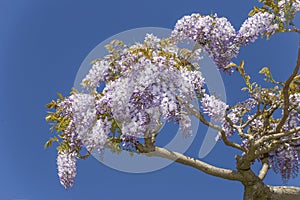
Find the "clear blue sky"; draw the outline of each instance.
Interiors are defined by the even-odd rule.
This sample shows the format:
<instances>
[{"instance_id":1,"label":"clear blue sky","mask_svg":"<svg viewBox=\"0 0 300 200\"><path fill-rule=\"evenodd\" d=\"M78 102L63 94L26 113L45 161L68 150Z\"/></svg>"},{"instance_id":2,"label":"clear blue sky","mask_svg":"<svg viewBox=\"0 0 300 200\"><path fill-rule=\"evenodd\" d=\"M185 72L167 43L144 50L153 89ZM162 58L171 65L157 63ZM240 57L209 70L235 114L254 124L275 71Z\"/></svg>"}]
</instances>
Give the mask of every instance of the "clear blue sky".
<instances>
[{"instance_id":1,"label":"clear blue sky","mask_svg":"<svg viewBox=\"0 0 300 200\"><path fill-rule=\"evenodd\" d=\"M0 200L51 200L138 199L148 200L159 199L242 199L242 184L212 177L194 169L176 163L162 170L145 174L128 174L114 170L102 165L93 157L78 163L78 172L74 187L66 192L59 182L56 167L56 148L44 149L43 144L50 137L49 126L44 120L46 109L44 105L57 96L56 92L67 94L72 86L78 69L85 56L100 42L113 35L132 28L152 26L157 27L172 28L178 19L184 15L196 12L204 14L217 13L228 18L237 30L256 1L213 0L209 1L199 0L153 0L149 1L135 0L115 0L103 1L89 0L85 1L65 0L49 0L45 1L31 0L0 0L0 86L1 96L0 103L1 107L0 118L0 148L1 152L0 171ZM247 69L252 76L263 66L270 66L276 79L285 80L295 63L298 38L295 34L280 34L268 41L262 40L241 49L238 60L245 59ZM219 143L204 160L210 163L229 168L234 167L234 156L235 152ZM224 77L229 104L240 99L241 78L236 74ZM200 129L197 137L187 154L191 156L197 156L203 136ZM281 178L271 172L265 182L276 185L281 184ZM300 177L289 182L292 185L300 186Z\"/></svg>"}]
</instances>

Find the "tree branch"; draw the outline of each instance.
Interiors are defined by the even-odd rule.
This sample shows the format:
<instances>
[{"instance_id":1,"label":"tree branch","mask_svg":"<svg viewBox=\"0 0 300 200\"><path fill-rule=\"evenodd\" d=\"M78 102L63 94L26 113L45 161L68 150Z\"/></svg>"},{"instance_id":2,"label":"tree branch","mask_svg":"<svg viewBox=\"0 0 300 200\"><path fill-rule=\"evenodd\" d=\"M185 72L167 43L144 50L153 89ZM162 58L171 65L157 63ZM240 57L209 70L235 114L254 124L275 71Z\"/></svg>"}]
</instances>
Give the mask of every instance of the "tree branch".
<instances>
[{"instance_id":1,"label":"tree branch","mask_svg":"<svg viewBox=\"0 0 300 200\"><path fill-rule=\"evenodd\" d=\"M226 145L237 149L243 151L245 151L246 150L239 145L239 144L232 142L228 140L224 131L222 128L212 123L207 121L201 112L195 109L190 107L189 105L185 104L186 107L189 112L194 116L198 118L201 122L209 127L210 127L220 132L221 134L222 139L225 144Z\"/></svg>"},{"instance_id":2,"label":"tree branch","mask_svg":"<svg viewBox=\"0 0 300 200\"><path fill-rule=\"evenodd\" d=\"M286 82L285 82L282 93L283 93L284 103L284 112L282 117L279 123L276 128L276 132L280 132L281 129L285 122L288 117L289 111L289 91L290 85L293 80L297 74L299 70L300 66L300 45L298 45L298 53L297 62L295 67L292 73Z\"/></svg>"},{"instance_id":3,"label":"tree branch","mask_svg":"<svg viewBox=\"0 0 300 200\"><path fill-rule=\"evenodd\" d=\"M194 116L198 118L202 123L220 132L222 131L222 128L210 122L209 122L206 120L201 112L189 106L190 105L185 104L186 109Z\"/></svg>"},{"instance_id":4,"label":"tree branch","mask_svg":"<svg viewBox=\"0 0 300 200\"><path fill-rule=\"evenodd\" d=\"M268 158L266 157L262 159L262 167L259 173L258 177L262 180L264 179L267 174L268 171L270 167L268 162Z\"/></svg>"},{"instance_id":5,"label":"tree branch","mask_svg":"<svg viewBox=\"0 0 300 200\"><path fill-rule=\"evenodd\" d=\"M250 123L254 121L254 119L256 119L259 115L260 117L261 113L259 109L255 114L254 116L253 116L249 119L243 124L240 126L243 131Z\"/></svg>"},{"instance_id":6,"label":"tree branch","mask_svg":"<svg viewBox=\"0 0 300 200\"><path fill-rule=\"evenodd\" d=\"M261 146L263 144L268 141L272 141L277 140L283 137L288 136L299 131L300 131L300 127L295 127L297 128L290 129L290 130L285 132L281 132L274 134L266 135L262 137L255 142L254 147L257 148Z\"/></svg>"},{"instance_id":7,"label":"tree branch","mask_svg":"<svg viewBox=\"0 0 300 200\"><path fill-rule=\"evenodd\" d=\"M175 161L175 162L190 166L199 170L207 174L218 177L230 180L236 180L240 181L242 180L242 176L237 172L233 170L225 169L217 167L214 166L199 160L187 156L180 153L171 151L164 148L159 147L155 147L155 150L151 152L142 152L147 156L155 156L164 158Z\"/></svg>"},{"instance_id":8,"label":"tree branch","mask_svg":"<svg viewBox=\"0 0 300 200\"><path fill-rule=\"evenodd\" d=\"M225 145L235 148L244 152L247 150L240 145L234 142L232 142L228 140L226 135L224 131L223 130L219 133L221 133L221 137Z\"/></svg>"}]
</instances>

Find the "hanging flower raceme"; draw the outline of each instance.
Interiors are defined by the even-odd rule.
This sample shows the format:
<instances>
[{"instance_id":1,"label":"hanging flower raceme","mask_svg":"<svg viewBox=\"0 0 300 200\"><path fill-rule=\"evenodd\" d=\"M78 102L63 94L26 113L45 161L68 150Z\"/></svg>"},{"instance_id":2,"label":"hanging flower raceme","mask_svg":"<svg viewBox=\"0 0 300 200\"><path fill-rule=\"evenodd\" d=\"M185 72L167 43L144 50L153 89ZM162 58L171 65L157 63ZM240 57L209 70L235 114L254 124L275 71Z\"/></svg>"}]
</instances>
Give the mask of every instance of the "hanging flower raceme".
<instances>
[{"instance_id":1,"label":"hanging flower raceme","mask_svg":"<svg viewBox=\"0 0 300 200\"><path fill-rule=\"evenodd\" d=\"M298 174L299 168L299 156L295 148L289 145L290 144L286 144L281 146L276 150L269 155L269 160L271 167L276 173L280 173L284 182L287 182L291 177L295 178Z\"/></svg>"},{"instance_id":2,"label":"hanging flower raceme","mask_svg":"<svg viewBox=\"0 0 300 200\"><path fill-rule=\"evenodd\" d=\"M61 184L67 189L73 186L75 177L76 175L76 168L77 156L76 152L72 152L72 153L65 151L61 152L59 152L57 158L58 174L60 181Z\"/></svg>"},{"instance_id":3,"label":"hanging flower raceme","mask_svg":"<svg viewBox=\"0 0 300 200\"><path fill-rule=\"evenodd\" d=\"M266 35L266 34L270 35L274 34L279 25L275 24L272 24L273 21L275 17L275 15L267 12L260 12L250 17L243 23L236 36L236 38L234 42L241 45L245 43L246 44L250 43L248 42L253 42L261 36Z\"/></svg>"},{"instance_id":4,"label":"hanging flower raceme","mask_svg":"<svg viewBox=\"0 0 300 200\"><path fill-rule=\"evenodd\" d=\"M228 107L224 102L212 95L209 95L205 94L201 101L202 105L202 108L204 112L205 113L215 121L218 122L223 122L226 111L226 110Z\"/></svg>"},{"instance_id":5,"label":"hanging flower raceme","mask_svg":"<svg viewBox=\"0 0 300 200\"><path fill-rule=\"evenodd\" d=\"M255 41L259 37L265 35L273 35L278 27L277 23L273 23L275 18L274 14L270 14L266 12L260 12L248 18L242 25L239 31L236 31L229 21L223 17L219 18L217 15L203 16L199 14L193 14L189 16L185 16L179 20L177 22L172 33L172 37L175 41L180 42L187 40L193 41L201 45L208 53L219 68L228 72L232 72L232 69L227 67L230 63L231 60L237 56L240 46Z\"/></svg>"},{"instance_id":6,"label":"hanging flower raceme","mask_svg":"<svg viewBox=\"0 0 300 200\"><path fill-rule=\"evenodd\" d=\"M217 15L211 16L203 16L199 14L193 14L190 16L185 16L177 22L172 33L172 37L179 42L186 40L191 40L201 44L204 48L210 55L216 64L219 68L225 70L225 68L230 62L233 57L236 57L239 49L233 42L236 35L235 31L233 27L227 19L223 17L218 19Z\"/></svg>"}]
</instances>

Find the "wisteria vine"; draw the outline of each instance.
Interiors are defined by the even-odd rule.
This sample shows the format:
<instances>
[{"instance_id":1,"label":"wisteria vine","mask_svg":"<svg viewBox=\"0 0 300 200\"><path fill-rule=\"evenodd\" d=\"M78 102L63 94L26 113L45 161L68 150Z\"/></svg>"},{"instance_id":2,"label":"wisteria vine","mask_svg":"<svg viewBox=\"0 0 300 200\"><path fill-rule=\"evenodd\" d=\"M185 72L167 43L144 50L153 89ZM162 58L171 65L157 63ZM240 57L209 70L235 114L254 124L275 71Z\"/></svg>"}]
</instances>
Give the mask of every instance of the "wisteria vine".
<instances>
[{"instance_id":1,"label":"wisteria vine","mask_svg":"<svg viewBox=\"0 0 300 200\"><path fill-rule=\"evenodd\" d=\"M69 96L65 98L60 95L60 99L53 101L47 105L49 109L54 109L54 112L49 112L46 118L58 134L47 142L45 146L50 146L54 140L59 142L57 159L58 173L61 184L67 189L73 186L76 173L76 160L87 157L95 150L102 152L104 148L112 148L119 151L139 152L138 145L148 142L155 144L155 137L158 133L164 120L177 122L183 134L187 136L191 135L191 116L196 114L191 111L193 101L198 101L201 105L199 112L204 114L215 122L221 124L217 140L227 140L234 135L238 134L241 138L240 149L246 159L255 160L267 155L270 165L275 171L280 173L284 181L297 175L299 167L299 156L298 151L300 130L294 131L300 124L300 96L299 89L289 90L289 114L283 126L278 128L282 117L275 114L276 109L283 111L286 106L282 95L283 85L273 79L268 69L261 70L268 80L274 84L274 88L263 88L257 84L250 82L250 77L245 73L243 61L239 66L232 61L237 57L240 48L264 36L269 37L278 32L290 32L295 28L292 22L295 15L300 9L299 1L282 0L271 6L267 5L259 9L255 7L250 17L243 22L240 28L237 32L228 20L215 14L206 16L199 14L185 16L178 20L169 38L159 38L151 34L146 35L143 43L127 46L120 41L113 41L107 45L108 55L103 58L95 60L89 72L81 82L85 92L72 91ZM247 90L250 97L243 102L230 106L205 90L205 80L195 62L200 59L203 51L207 52L220 70L231 73L237 70L245 80ZM276 138L276 144L270 147L270 140L264 140L266 135L273 134L278 130L289 133ZM177 45L186 41L194 41L196 49L184 53ZM87 155L82 155L82 150L85 146ZM248 153L253 150L259 152L253 155ZM201 121L205 123L205 119L200 117Z\"/></svg>"}]
</instances>

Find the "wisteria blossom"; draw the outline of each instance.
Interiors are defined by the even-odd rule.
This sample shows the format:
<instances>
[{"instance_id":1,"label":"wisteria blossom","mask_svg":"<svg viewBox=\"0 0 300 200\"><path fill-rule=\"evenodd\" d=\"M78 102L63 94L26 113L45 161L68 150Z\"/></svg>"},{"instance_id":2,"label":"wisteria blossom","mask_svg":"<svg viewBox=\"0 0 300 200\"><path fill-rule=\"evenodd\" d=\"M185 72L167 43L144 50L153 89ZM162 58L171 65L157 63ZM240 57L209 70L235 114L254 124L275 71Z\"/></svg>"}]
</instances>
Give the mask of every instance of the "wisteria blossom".
<instances>
[{"instance_id":1,"label":"wisteria blossom","mask_svg":"<svg viewBox=\"0 0 300 200\"><path fill-rule=\"evenodd\" d=\"M227 19L223 17L218 19L217 15L211 16L203 16L199 14L193 14L190 16L185 16L177 22L174 29L172 33L172 37L178 41L191 40L203 45L205 50L209 53L218 67L224 69L230 62L233 57L236 57L239 49L238 46L233 43L236 36L236 33L233 27Z\"/></svg>"},{"instance_id":2,"label":"wisteria blossom","mask_svg":"<svg viewBox=\"0 0 300 200\"><path fill-rule=\"evenodd\" d=\"M278 28L278 24L272 24L273 21L275 17L274 14L271 14L266 12L262 13L260 12L247 19L242 25L237 34L235 41L237 43L243 44L244 43L248 44L250 42L254 42L256 39L265 34L274 34L275 30Z\"/></svg>"},{"instance_id":3,"label":"wisteria blossom","mask_svg":"<svg viewBox=\"0 0 300 200\"><path fill-rule=\"evenodd\" d=\"M296 149L288 144L285 144L276 150L272 153L270 155L269 159L271 166L276 173L280 173L282 177L284 182L287 182L291 177L295 178L298 174L299 166L299 156Z\"/></svg>"},{"instance_id":4,"label":"wisteria blossom","mask_svg":"<svg viewBox=\"0 0 300 200\"><path fill-rule=\"evenodd\" d=\"M172 37L179 42L189 40L196 42L204 47L219 68L232 73L232 69L227 68L231 60L237 56L240 46L247 44L250 42L254 42L257 38L266 34L273 35L278 27L277 23L273 23L275 16L266 12L260 12L248 18L242 25L238 32L236 31L229 21L223 17L219 18L217 15L205 16L198 14L193 14L189 16L185 16L179 20L178 20L172 33Z\"/></svg>"},{"instance_id":5,"label":"wisteria blossom","mask_svg":"<svg viewBox=\"0 0 300 200\"><path fill-rule=\"evenodd\" d=\"M112 54L101 60L96 61L90 71L83 80L82 85L92 93L76 93L63 100L58 106L61 111L61 115L69 119L69 123L65 130L64 140L68 141L68 145L71 150L75 150L79 149L84 145L89 152L96 150L101 151L106 143L112 128L112 119L116 122L122 134L123 149L132 149L139 138L144 138L145 135L159 130L162 120L175 121L185 135L191 135L191 119L185 108L204 94L204 79L201 72L180 65L180 60L178 57L178 50L173 43L166 44L162 43L160 39L153 35L147 34L143 44L138 43L128 47L120 47L118 50L118 57L113 57ZM105 83L105 86L101 93L95 93L100 87L100 83Z\"/></svg>"},{"instance_id":6,"label":"wisteria blossom","mask_svg":"<svg viewBox=\"0 0 300 200\"><path fill-rule=\"evenodd\" d=\"M91 151L94 149L96 149L101 152L101 151L104 147L107 138L111 128L111 121L107 121L109 120L106 118L104 120L100 119L98 119L94 126L93 126L91 131L87 133L86 139L84 141L88 150Z\"/></svg>"},{"instance_id":7,"label":"wisteria blossom","mask_svg":"<svg viewBox=\"0 0 300 200\"><path fill-rule=\"evenodd\" d=\"M73 186L75 177L76 175L76 167L77 157L76 152L68 153L70 152L65 151L63 152L59 152L57 158L58 174L60 181L61 184L67 189Z\"/></svg>"},{"instance_id":8,"label":"wisteria blossom","mask_svg":"<svg viewBox=\"0 0 300 200\"><path fill-rule=\"evenodd\" d=\"M291 104L295 106L295 109L299 111L300 109L300 94L298 93L297 93L290 95L289 98Z\"/></svg>"},{"instance_id":9,"label":"wisteria blossom","mask_svg":"<svg viewBox=\"0 0 300 200\"><path fill-rule=\"evenodd\" d=\"M92 126L96 118L95 99L92 95L88 94L75 94L68 97L70 98L65 101L71 102L71 107L70 105L68 109L70 113L71 111L71 120L69 126L67 127L67 131L71 134L76 135L77 139L81 141L87 145L87 135L89 135L89 129L93 127Z\"/></svg>"},{"instance_id":10,"label":"wisteria blossom","mask_svg":"<svg viewBox=\"0 0 300 200\"><path fill-rule=\"evenodd\" d=\"M217 98L213 95L209 95L205 94L201 101L203 111L214 120L217 122L223 122L226 110L229 107L224 102Z\"/></svg>"},{"instance_id":11,"label":"wisteria blossom","mask_svg":"<svg viewBox=\"0 0 300 200\"><path fill-rule=\"evenodd\" d=\"M93 88L96 88L100 86L100 81L104 81L104 78L107 72L109 65L109 64L107 61L103 60L99 60L94 63L92 67L89 71L89 72L86 76L82 81L82 84L85 88L87 85Z\"/></svg>"}]
</instances>

